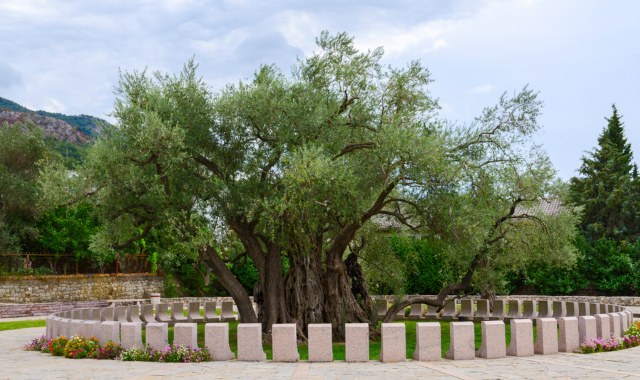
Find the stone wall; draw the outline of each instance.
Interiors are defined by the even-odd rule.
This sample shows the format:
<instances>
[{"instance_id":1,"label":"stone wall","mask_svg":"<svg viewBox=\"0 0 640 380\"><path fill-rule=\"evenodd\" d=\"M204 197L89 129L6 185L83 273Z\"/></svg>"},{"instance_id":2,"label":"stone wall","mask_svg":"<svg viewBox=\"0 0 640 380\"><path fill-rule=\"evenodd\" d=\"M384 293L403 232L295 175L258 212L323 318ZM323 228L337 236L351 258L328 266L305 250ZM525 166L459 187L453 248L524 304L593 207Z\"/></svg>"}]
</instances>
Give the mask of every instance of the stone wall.
<instances>
[{"instance_id":1,"label":"stone wall","mask_svg":"<svg viewBox=\"0 0 640 380\"><path fill-rule=\"evenodd\" d=\"M532 300L538 300L561 301L584 302L593 303L612 304L624 306L640 306L640 297L616 296L555 296L533 295L510 295L508 296L497 296L496 299ZM395 296L391 295L375 295L371 297L375 300L378 299L386 299L391 302L395 301ZM475 296L472 295L466 296L463 298L480 299L480 296ZM434 299L437 296L433 295ZM451 296L447 298L454 298Z\"/></svg>"},{"instance_id":2,"label":"stone wall","mask_svg":"<svg viewBox=\"0 0 640 380\"><path fill-rule=\"evenodd\" d=\"M163 277L146 274L94 274L92 275L62 275L40 276L10 276L0 278L0 303L22 304L56 302L90 301L118 299L134 299L147 298L149 293L160 292L163 286Z\"/></svg>"}]
</instances>

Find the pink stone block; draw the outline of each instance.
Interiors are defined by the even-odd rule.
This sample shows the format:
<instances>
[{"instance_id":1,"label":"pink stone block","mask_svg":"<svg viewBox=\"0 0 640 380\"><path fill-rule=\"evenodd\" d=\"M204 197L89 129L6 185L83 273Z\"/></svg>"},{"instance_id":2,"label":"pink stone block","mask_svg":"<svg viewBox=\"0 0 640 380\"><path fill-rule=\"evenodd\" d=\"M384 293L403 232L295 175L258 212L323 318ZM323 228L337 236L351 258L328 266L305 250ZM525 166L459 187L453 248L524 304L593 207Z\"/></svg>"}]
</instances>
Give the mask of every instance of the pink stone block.
<instances>
[{"instance_id":1,"label":"pink stone block","mask_svg":"<svg viewBox=\"0 0 640 380\"><path fill-rule=\"evenodd\" d=\"M239 323L237 329L237 338L238 360L245 361L266 361L266 355L263 349L262 342L262 327L260 323Z\"/></svg>"},{"instance_id":2,"label":"pink stone block","mask_svg":"<svg viewBox=\"0 0 640 380\"><path fill-rule=\"evenodd\" d=\"M332 324L308 324L308 356L310 362L330 362L333 360L332 341Z\"/></svg>"},{"instance_id":3,"label":"pink stone block","mask_svg":"<svg viewBox=\"0 0 640 380\"><path fill-rule=\"evenodd\" d=\"M345 326L345 354L347 362L365 362L369 360L369 325L366 323L347 323Z\"/></svg>"},{"instance_id":4,"label":"pink stone block","mask_svg":"<svg viewBox=\"0 0 640 380\"><path fill-rule=\"evenodd\" d=\"M91 320L88 320L84 321L84 329L85 337L89 338L92 337L99 338L101 331L100 327L100 323L99 321Z\"/></svg>"},{"instance_id":5,"label":"pink stone block","mask_svg":"<svg viewBox=\"0 0 640 380\"><path fill-rule=\"evenodd\" d=\"M115 321L103 321L101 324L101 333L100 342L104 343L110 341L114 341L112 342L120 344L120 323Z\"/></svg>"},{"instance_id":6,"label":"pink stone block","mask_svg":"<svg viewBox=\"0 0 640 380\"><path fill-rule=\"evenodd\" d=\"M548 355L558 353L558 339L557 320L554 318L541 318L536 320L537 334L537 338L534 345L534 350L535 354Z\"/></svg>"},{"instance_id":7,"label":"pink stone block","mask_svg":"<svg viewBox=\"0 0 640 380\"><path fill-rule=\"evenodd\" d=\"M439 322L416 323L416 348L413 355L413 359L419 361L436 361L441 359L441 328Z\"/></svg>"},{"instance_id":8,"label":"pink stone block","mask_svg":"<svg viewBox=\"0 0 640 380\"><path fill-rule=\"evenodd\" d=\"M579 347L579 325L577 317L562 317L558 319L559 333L558 350L561 352L572 352L576 351Z\"/></svg>"},{"instance_id":9,"label":"pink stone block","mask_svg":"<svg viewBox=\"0 0 640 380\"><path fill-rule=\"evenodd\" d=\"M123 349L127 350L134 347L143 348L144 346L142 342L142 324L134 322L125 322L121 324L121 344Z\"/></svg>"},{"instance_id":10,"label":"pink stone block","mask_svg":"<svg viewBox=\"0 0 640 380\"><path fill-rule=\"evenodd\" d=\"M406 361L406 340L405 327L404 323L383 323L381 327L382 345L380 355L380 360L383 362L401 362Z\"/></svg>"},{"instance_id":11,"label":"pink stone block","mask_svg":"<svg viewBox=\"0 0 640 380\"><path fill-rule=\"evenodd\" d=\"M609 315L605 314L595 314L596 321L597 333L598 337L606 339L611 338L610 321Z\"/></svg>"},{"instance_id":12,"label":"pink stone block","mask_svg":"<svg viewBox=\"0 0 640 380\"><path fill-rule=\"evenodd\" d=\"M582 316L578 318L579 334L579 343L581 344L589 340L597 338L597 334L596 319L594 316Z\"/></svg>"},{"instance_id":13,"label":"pink stone block","mask_svg":"<svg viewBox=\"0 0 640 380\"><path fill-rule=\"evenodd\" d=\"M228 323L207 323L205 326L205 347L207 347L214 361L222 361L231 360L235 357L233 353L230 349L229 338L229 327Z\"/></svg>"},{"instance_id":14,"label":"pink stone block","mask_svg":"<svg viewBox=\"0 0 640 380\"><path fill-rule=\"evenodd\" d=\"M609 313L610 329L611 336L616 337L616 338L621 336L621 330L620 315L617 313Z\"/></svg>"},{"instance_id":15,"label":"pink stone block","mask_svg":"<svg viewBox=\"0 0 640 380\"><path fill-rule=\"evenodd\" d=\"M75 336L82 336L83 334L83 322L80 320L76 319L72 319L69 324L69 331L70 337Z\"/></svg>"},{"instance_id":16,"label":"pink stone block","mask_svg":"<svg viewBox=\"0 0 640 380\"><path fill-rule=\"evenodd\" d=\"M174 345L181 345L188 346L194 348L198 348L197 339L197 323L176 323L174 326L174 339L173 341Z\"/></svg>"},{"instance_id":17,"label":"pink stone block","mask_svg":"<svg viewBox=\"0 0 640 380\"><path fill-rule=\"evenodd\" d=\"M476 356L489 359L500 358L506 357L506 350L505 327L504 322L500 321L482 321L481 324L482 340L480 349L476 352Z\"/></svg>"},{"instance_id":18,"label":"pink stone block","mask_svg":"<svg viewBox=\"0 0 640 380\"><path fill-rule=\"evenodd\" d=\"M296 324L292 323L293 324L274 324L272 327L272 347L273 361L278 362L295 362L299 360L299 355L297 347Z\"/></svg>"},{"instance_id":19,"label":"pink stone block","mask_svg":"<svg viewBox=\"0 0 640 380\"><path fill-rule=\"evenodd\" d=\"M511 340L507 351L507 355L512 356L525 357L534 355L533 326L532 319L515 319L510 321L511 333Z\"/></svg>"},{"instance_id":20,"label":"pink stone block","mask_svg":"<svg viewBox=\"0 0 640 380\"><path fill-rule=\"evenodd\" d=\"M385 316L388 308L388 301L385 299L379 299L375 301L375 306L378 320L382 320Z\"/></svg>"},{"instance_id":21,"label":"pink stone block","mask_svg":"<svg viewBox=\"0 0 640 380\"><path fill-rule=\"evenodd\" d=\"M152 348L158 350L162 350L167 346L168 342L168 323L156 322L154 323L148 323L146 326L146 344Z\"/></svg>"},{"instance_id":22,"label":"pink stone block","mask_svg":"<svg viewBox=\"0 0 640 380\"><path fill-rule=\"evenodd\" d=\"M474 327L473 322L452 322L450 325L450 348L446 354L446 358L454 360L469 360L475 358L475 350Z\"/></svg>"}]
</instances>

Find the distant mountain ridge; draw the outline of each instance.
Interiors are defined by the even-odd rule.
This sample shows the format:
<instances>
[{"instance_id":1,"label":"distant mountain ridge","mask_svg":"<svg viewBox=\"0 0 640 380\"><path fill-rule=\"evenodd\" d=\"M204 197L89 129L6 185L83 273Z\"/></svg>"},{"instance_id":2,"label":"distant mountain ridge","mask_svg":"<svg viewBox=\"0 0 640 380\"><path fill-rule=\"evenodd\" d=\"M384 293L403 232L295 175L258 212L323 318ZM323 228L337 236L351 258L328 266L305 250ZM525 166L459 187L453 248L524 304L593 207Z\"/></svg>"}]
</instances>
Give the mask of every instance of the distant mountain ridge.
<instances>
[{"instance_id":1,"label":"distant mountain ridge","mask_svg":"<svg viewBox=\"0 0 640 380\"><path fill-rule=\"evenodd\" d=\"M97 137L101 132L102 128L109 125L107 121L99 118L87 115L68 115L43 111L33 111L13 101L0 97L0 126L5 122L11 124L18 122L23 122L28 119L42 128L46 136L52 137L59 141L83 144Z\"/></svg>"}]
</instances>

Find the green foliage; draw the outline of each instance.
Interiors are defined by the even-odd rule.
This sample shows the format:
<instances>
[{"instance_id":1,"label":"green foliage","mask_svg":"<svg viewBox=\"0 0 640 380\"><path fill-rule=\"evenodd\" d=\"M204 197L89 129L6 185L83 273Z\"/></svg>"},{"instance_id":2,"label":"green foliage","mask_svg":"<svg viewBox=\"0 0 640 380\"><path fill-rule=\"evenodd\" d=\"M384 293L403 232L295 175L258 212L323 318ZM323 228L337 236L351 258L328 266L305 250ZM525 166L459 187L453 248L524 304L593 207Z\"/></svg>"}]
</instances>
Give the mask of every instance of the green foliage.
<instances>
[{"instance_id":1,"label":"green foliage","mask_svg":"<svg viewBox=\"0 0 640 380\"><path fill-rule=\"evenodd\" d=\"M405 294L437 294L443 286L451 282L451 275L447 272L446 261L443 243L433 239L408 237L402 237L395 235L390 238L393 251L396 256L404 265L405 279Z\"/></svg>"},{"instance_id":2,"label":"green foliage","mask_svg":"<svg viewBox=\"0 0 640 380\"><path fill-rule=\"evenodd\" d=\"M35 242L38 232L34 222L41 212L39 205L39 197L40 189L37 183L39 172L39 164L48 158L52 158L43 140L42 132L31 123L24 124L6 125L0 127L0 251L9 252L29 248Z\"/></svg>"},{"instance_id":3,"label":"green foliage","mask_svg":"<svg viewBox=\"0 0 640 380\"><path fill-rule=\"evenodd\" d=\"M637 294L639 282L640 265L638 265L640 257L640 241L634 243L618 242L613 239L602 238L592 243L583 238L578 240L577 244L585 257L579 264L580 272L589 282L591 287L599 293L610 295L632 295Z\"/></svg>"},{"instance_id":4,"label":"green foliage","mask_svg":"<svg viewBox=\"0 0 640 380\"><path fill-rule=\"evenodd\" d=\"M81 336L74 336L67 342L65 346L63 351L64 357L74 359L93 358L96 352L99 348L99 343L97 339L93 337L87 339Z\"/></svg>"},{"instance_id":5,"label":"green foliage","mask_svg":"<svg viewBox=\"0 0 640 380\"><path fill-rule=\"evenodd\" d=\"M86 156L88 147L85 145L81 145L65 141L61 141L51 138L47 138L46 142L50 149L58 153L62 159L63 164L66 168L71 170L79 168Z\"/></svg>"},{"instance_id":6,"label":"green foliage","mask_svg":"<svg viewBox=\"0 0 640 380\"><path fill-rule=\"evenodd\" d=\"M504 282L504 274L537 260L574 263L576 251L570 246L576 221L572 208L566 207L560 215L543 215L534 208L544 198L558 198L561 188L553 182L555 173L546 154L531 144L541 106L536 93L526 88L510 96L504 95L469 125L453 125L437 118L438 104L429 92L430 72L416 60L399 69L382 66L382 49L360 52L349 35L322 33L317 40L319 51L299 63L288 77L272 66L262 66L251 80L227 86L215 96L197 74L197 65L190 61L178 75L138 73L123 73L118 89L114 113L118 125L105 129L101 139L92 147L76 179L44 172L52 182L43 198L50 202L60 198L59 192L75 199L91 190L101 224L89 248L103 257L138 251L135 242L145 241L149 252L158 252L160 266L173 274L192 278L202 251L206 246L226 264L246 253L255 266L230 265L246 288L258 277L253 269L265 271L262 260L273 252L292 266L305 262L318 269L317 287L308 291L329 294L329 290L320 288L332 274L336 283L347 284L339 267L329 263L356 249L356 238L376 235L374 217L384 215L413 227L425 240L412 243L390 256L368 250L367 268L382 268L393 274L385 286L414 291L433 290L447 282L472 277L476 288L489 290ZM236 239L240 250L217 249ZM287 285L310 278L289 276ZM447 267L441 274L435 266ZM218 265L219 272L230 267Z\"/></svg>"},{"instance_id":7,"label":"green foliage","mask_svg":"<svg viewBox=\"0 0 640 380\"><path fill-rule=\"evenodd\" d=\"M640 235L640 195L637 190L639 185L636 165L632 163L632 150L624 134L624 128L615 106L613 106L613 114L598 139L598 146L588 155L584 157L582 165L579 170L580 176L571 179L570 193L572 202L585 208L581 225L582 229L589 240L594 241L602 237L630 241L636 240Z\"/></svg>"},{"instance_id":8,"label":"green foliage","mask_svg":"<svg viewBox=\"0 0 640 380\"><path fill-rule=\"evenodd\" d=\"M56 338L49 341L49 348L51 355L56 356L64 356L64 353L66 345L69 340L69 339L64 336L60 336Z\"/></svg>"},{"instance_id":9,"label":"green foliage","mask_svg":"<svg viewBox=\"0 0 640 380\"><path fill-rule=\"evenodd\" d=\"M58 253L74 253L77 259L82 259L87 258L91 256L91 252L89 247L91 238L98 228L98 222L93 215L93 206L88 203L82 203L74 207L60 207L46 212L40 219L37 225L39 232L37 240L43 251Z\"/></svg>"},{"instance_id":10,"label":"green foliage","mask_svg":"<svg viewBox=\"0 0 640 380\"><path fill-rule=\"evenodd\" d=\"M19 104L7 99L0 97L0 109L4 109L9 110L23 112L29 111L28 109L24 107Z\"/></svg>"},{"instance_id":11,"label":"green foliage","mask_svg":"<svg viewBox=\"0 0 640 380\"><path fill-rule=\"evenodd\" d=\"M94 354L94 358L100 360L114 360L118 358L123 350L121 345L112 341L107 341L106 343L102 344Z\"/></svg>"},{"instance_id":12,"label":"green foliage","mask_svg":"<svg viewBox=\"0 0 640 380\"><path fill-rule=\"evenodd\" d=\"M592 242L580 234L575 241L579 254L576 265L571 267L559 267L550 263L540 262L533 263L527 267L524 284L534 287L541 294L573 294L587 293L607 295L637 295L640 284L639 278L640 268L640 240L635 243L619 242L613 239L602 238Z\"/></svg>"}]
</instances>

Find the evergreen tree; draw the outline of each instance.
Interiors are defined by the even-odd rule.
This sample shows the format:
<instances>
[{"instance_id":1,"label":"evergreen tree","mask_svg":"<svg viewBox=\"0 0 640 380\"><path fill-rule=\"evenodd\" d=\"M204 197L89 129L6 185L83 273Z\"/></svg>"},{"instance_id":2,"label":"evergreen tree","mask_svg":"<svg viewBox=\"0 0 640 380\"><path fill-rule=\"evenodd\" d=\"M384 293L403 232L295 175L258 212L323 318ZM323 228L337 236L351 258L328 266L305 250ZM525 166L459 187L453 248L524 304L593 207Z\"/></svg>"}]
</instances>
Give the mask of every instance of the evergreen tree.
<instances>
[{"instance_id":1,"label":"evergreen tree","mask_svg":"<svg viewBox=\"0 0 640 380\"><path fill-rule=\"evenodd\" d=\"M612 105L613 115L607 120L608 124L598 139L598 145L594 151L583 157L583 162L579 171L580 175L571 179L570 190L571 201L584 207L584 214L582 224L583 234L594 241L601 237L612 238L619 241L624 240L635 240L638 236L638 197L636 193L638 186L637 169L632 162L632 154L631 147L624 135L624 129L615 105Z\"/></svg>"}]
</instances>

